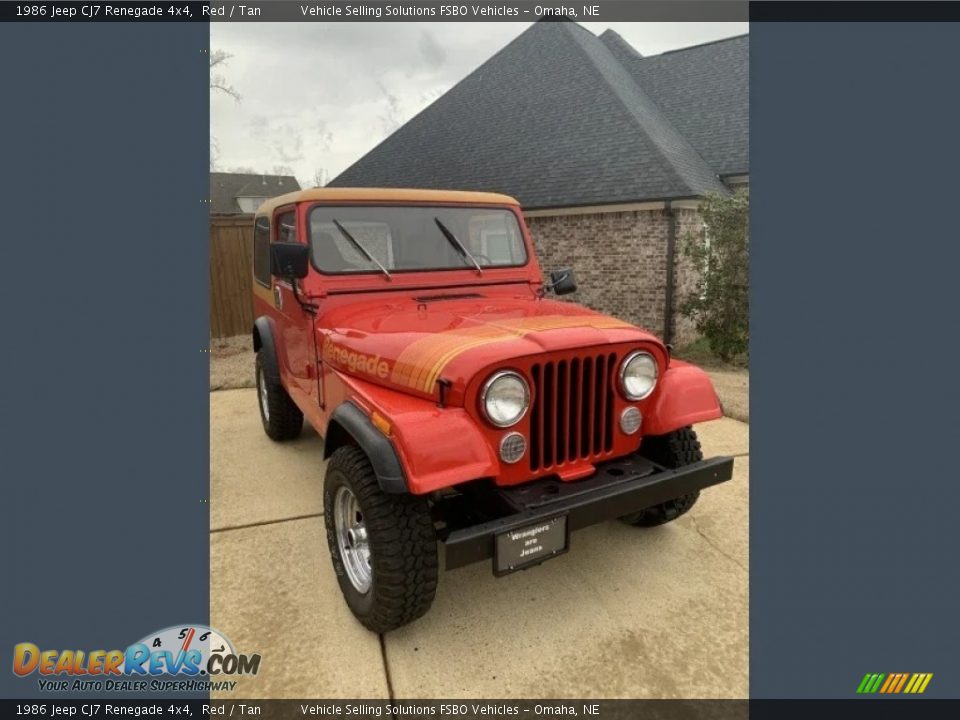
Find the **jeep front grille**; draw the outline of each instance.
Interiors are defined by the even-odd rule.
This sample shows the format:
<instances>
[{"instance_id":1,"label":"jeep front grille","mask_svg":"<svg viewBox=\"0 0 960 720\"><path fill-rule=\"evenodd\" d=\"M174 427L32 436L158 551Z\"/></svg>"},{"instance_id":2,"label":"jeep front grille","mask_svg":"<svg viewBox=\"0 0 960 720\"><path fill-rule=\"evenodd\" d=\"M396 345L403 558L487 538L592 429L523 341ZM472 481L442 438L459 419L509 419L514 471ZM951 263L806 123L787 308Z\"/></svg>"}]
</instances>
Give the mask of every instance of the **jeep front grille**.
<instances>
[{"instance_id":1,"label":"jeep front grille","mask_svg":"<svg viewBox=\"0 0 960 720\"><path fill-rule=\"evenodd\" d=\"M574 358L533 364L531 371L535 398L531 410L530 470L538 472L568 463L591 459L613 449L614 409L612 379L617 362L617 353L601 353Z\"/></svg>"}]
</instances>

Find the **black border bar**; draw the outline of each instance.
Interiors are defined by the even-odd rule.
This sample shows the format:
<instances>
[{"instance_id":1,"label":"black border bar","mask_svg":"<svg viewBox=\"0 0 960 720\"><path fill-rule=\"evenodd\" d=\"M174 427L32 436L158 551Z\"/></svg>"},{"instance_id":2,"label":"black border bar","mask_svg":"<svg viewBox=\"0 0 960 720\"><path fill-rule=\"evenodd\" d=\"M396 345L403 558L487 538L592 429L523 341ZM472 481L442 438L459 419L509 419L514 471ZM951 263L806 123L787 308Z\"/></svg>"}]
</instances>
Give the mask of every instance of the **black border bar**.
<instances>
[{"instance_id":1,"label":"black border bar","mask_svg":"<svg viewBox=\"0 0 960 720\"><path fill-rule=\"evenodd\" d=\"M86 718L119 717L178 718L263 717L277 719L313 717L328 720L401 717L512 720L519 718L571 716L569 712L556 712L560 708L574 708L577 717L595 720L633 720L638 717L659 720L808 720L812 717L841 717L847 720L890 720L901 718L916 720L937 720L956 717L960 707L960 700L889 699L879 700L852 699L820 700L763 699L759 700L711 700L501 699L349 699L251 700L237 698L209 700L174 700L158 697L141 699L79 700L49 698L28 700L1 700L0 709L4 717L81 717Z\"/></svg>"},{"instance_id":2,"label":"black border bar","mask_svg":"<svg viewBox=\"0 0 960 720\"><path fill-rule=\"evenodd\" d=\"M748 20L748 4L746 0L581 0L561 3L531 0L475 0L457 3L420 0L255 0L203 2L170 0L162 1L105 2L47 1L35 2L0 2L0 21L45 22L348 22L366 21L395 22L413 21L526 22L569 19L559 13L570 12L569 18L578 21L640 21L644 22L681 21L711 22Z\"/></svg>"},{"instance_id":3,"label":"black border bar","mask_svg":"<svg viewBox=\"0 0 960 720\"><path fill-rule=\"evenodd\" d=\"M355 2L348 0L258 0L203 2L188 0L113 2L45 1L35 2L0 2L0 21L7 22L342 22L467 21L474 22L560 20L565 18L538 13L537 8L557 9L558 4L525 0L474 2L459 5L431 0L362 0ZM960 2L928 0L863 0L818 1L814 0L637 0L631 2L608 0L581 0L561 5L573 9L575 21L623 22L638 21L646 22L669 21L712 22L721 21L782 22L799 21L830 22L862 21L870 22L960 21ZM440 8L466 7L467 14L452 14ZM595 15L585 15L586 7L597 8ZM393 14L387 14L387 6L395 9ZM379 16L373 13L379 7Z\"/></svg>"},{"instance_id":4,"label":"black border bar","mask_svg":"<svg viewBox=\"0 0 960 720\"><path fill-rule=\"evenodd\" d=\"M873 22L907 22L960 21L960 2L928 0L909 1L905 0L866 0L861 2L854 0L824 1L808 0L761 0L749 2L749 22L846 22L850 21Z\"/></svg>"}]
</instances>

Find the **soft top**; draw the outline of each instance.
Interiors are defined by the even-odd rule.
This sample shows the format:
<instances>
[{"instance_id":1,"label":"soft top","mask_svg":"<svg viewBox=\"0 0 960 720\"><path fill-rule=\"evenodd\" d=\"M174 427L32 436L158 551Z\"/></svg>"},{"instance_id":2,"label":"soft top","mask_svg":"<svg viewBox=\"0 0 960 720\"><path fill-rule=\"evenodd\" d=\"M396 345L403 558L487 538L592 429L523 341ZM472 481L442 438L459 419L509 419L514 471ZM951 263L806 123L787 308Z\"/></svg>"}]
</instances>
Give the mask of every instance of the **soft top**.
<instances>
[{"instance_id":1,"label":"soft top","mask_svg":"<svg viewBox=\"0 0 960 720\"><path fill-rule=\"evenodd\" d=\"M310 201L318 202L375 202L398 203L410 202L423 203L459 203L505 205L519 205L518 201L510 196L494 193L466 191L391 188L354 188L324 187L297 191L271 198L263 203L257 210L257 215L270 215L276 208L295 203Z\"/></svg>"}]
</instances>

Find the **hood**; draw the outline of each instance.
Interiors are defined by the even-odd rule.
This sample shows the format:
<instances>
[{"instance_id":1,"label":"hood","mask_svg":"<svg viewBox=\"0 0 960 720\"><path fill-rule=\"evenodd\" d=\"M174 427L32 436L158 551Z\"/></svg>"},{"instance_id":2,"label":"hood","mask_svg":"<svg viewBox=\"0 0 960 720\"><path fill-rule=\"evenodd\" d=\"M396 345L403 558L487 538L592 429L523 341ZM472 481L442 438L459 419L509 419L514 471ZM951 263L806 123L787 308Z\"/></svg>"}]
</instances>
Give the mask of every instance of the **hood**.
<instances>
[{"instance_id":1,"label":"hood","mask_svg":"<svg viewBox=\"0 0 960 720\"><path fill-rule=\"evenodd\" d=\"M376 383L429 398L437 397L437 381L442 378L450 383L451 399L462 396L467 383L476 373L492 365L508 363L510 359L566 349L629 342L650 342L663 347L656 337L628 323L570 303L517 295L482 296L471 293L444 294L435 291L414 297L379 297L361 300L355 296L317 316L318 340L324 361L342 371Z\"/></svg>"}]
</instances>

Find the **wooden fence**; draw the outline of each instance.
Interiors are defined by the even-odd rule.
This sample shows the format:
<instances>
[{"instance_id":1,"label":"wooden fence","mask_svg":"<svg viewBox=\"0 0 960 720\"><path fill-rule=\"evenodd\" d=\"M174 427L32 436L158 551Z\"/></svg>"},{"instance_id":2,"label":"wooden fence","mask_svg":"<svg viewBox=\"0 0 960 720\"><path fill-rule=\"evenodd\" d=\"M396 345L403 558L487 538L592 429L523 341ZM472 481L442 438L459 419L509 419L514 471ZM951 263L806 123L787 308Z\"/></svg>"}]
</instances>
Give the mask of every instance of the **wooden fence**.
<instances>
[{"instance_id":1,"label":"wooden fence","mask_svg":"<svg viewBox=\"0 0 960 720\"><path fill-rule=\"evenodd\" d=\"M252 297L253 215L210 216L210 265L211 315L210 319L211 335L214 339L250 333L253 322Z\"/></svg>"}]
</instances>

